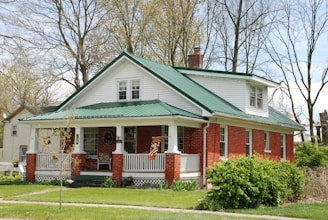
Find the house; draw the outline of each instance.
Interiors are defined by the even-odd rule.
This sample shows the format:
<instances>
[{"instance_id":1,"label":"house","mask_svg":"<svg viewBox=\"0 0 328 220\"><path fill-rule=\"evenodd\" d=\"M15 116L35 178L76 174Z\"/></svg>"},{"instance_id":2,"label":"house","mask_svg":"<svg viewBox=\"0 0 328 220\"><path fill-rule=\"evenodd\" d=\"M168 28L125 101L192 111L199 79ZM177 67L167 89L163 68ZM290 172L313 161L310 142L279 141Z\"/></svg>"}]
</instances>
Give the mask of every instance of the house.
<instances>
[{"instance_id":1,"label":"house","mask_svg":"<svg viewBox=\"0 0 328 220\"><path fill-rule=\"evenodd\" d=\"M42 112L46 112L54 110L54 107L50 107L37 109L33 109L25 105L21 105L12 113L1 122L4 124L3 147L3 154L2 161L5 162L18 161L24 165L26 161L26 154L30 140L30 133L31 129L29 124L25 124L19 123L19 118L30 117Z\"/></svg>"},{"instance_id":2,"label":"house","mask_svg":"<svg viewBox=\"0 0 328 220\"><path fill-rule=\"evenodd\" d=\"M35 111L28 107L24 105L22 105L11 114L2 121L4 124L3 150L3 156L2 160L5 162L18 161L25 164L26 158L26 154L30 138L30 125L26 124L19 123L19 118L32 116L35 115Z\"/></svg>"},{"instance_id":3,"label":"house","mask_svg":"<svg viewBox=\"0 0 328 220\"><path fill-rule=\"evenodd\" d=\"M152 61L124 52L106 66L87 83L67 99L53 112L20 119L22 123L31 125L32 129L28 148L26 177L28 181L39 181L54 178L60 174L64 177L70 178L80 175L96 175L109 176L120 185L125 177L133 177L136 185L141 185L145 183L169 183L178 178L182 180L197 180L201 186L206 184L205 173L207 167L221 159L250 155L256 153L277 161L284 160L294 161L293 132L304 128L268 105L268 87L278 87L277 83L252 74L238 73L200 69L203 60L200 51L197 47L189 58L189 68L172 67ZM150 145L154 137L162 137L155 159L149 160ZM65 133L58 132L59 127L70 133L64 142L60 140ZM105 159L104 163L98 162Z\"/></svg>"}]
</instances>

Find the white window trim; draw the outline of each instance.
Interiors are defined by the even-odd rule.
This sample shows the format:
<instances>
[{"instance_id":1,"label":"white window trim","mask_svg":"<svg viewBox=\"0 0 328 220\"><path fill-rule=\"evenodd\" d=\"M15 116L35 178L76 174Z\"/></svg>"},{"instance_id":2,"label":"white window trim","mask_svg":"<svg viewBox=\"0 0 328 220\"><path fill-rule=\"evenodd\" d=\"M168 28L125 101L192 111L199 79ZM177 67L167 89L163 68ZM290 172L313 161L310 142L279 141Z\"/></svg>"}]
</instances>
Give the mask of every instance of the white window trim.
<instances>
[{"instance_id":1,"label":"white window trim","mask_svg":"<svg viewBox=\"0 0 328 220\"><path fill-rule=\"evenodd\" d=\"M247 156L252 156L252 129L246 129L245 135L248 131L249 133L249 155ZM246 148L246 143L245 146Z\"/></svg>"},{"instance_id":2,"label":"white window trim","mask_svg":"<svg viewBox=\"0 0 328 220\"><path fill-rule=\"evenodd\" d=\"M271 153L270 144L270 134L267 130L266 132L265 130L264 135L266 134L267 139L266 142L264 138L264 152L269 153Z\"/></svg>"},{"instance_id":3,"label":"white window trim","mask_svg":"<svg viewBox=\"0 0 328 220\"><path fill-rule=\"evenodd\" d=\"M125 79L121 78L123 79L117 79L116 85L117 87L117 93L116 97L119 102L132 101L136 101L141 100L142 94L142 80L139 78L133 78ZM135 81L139 81L139 98L137 99L133 99L132 96L132 82ZM126 82L126 99L120 99L120 95L119 93L120 91L119 86L120 82Z\"/></svg>"},{"instance_id":4,"label":"white window trim","mask_svg":"<svg viewBox=\"0 0 328 220\"><path fill-rule=\"evenodd\" d=\"M228 126L224 125L220 125L220 133L219 131L220 139L220 146L221 144L221 128L224 128L225 132L224 140L225 146L225 150L224 154L225 152L224 156L221 156L221 150L220 153L220 159L224 160L228 158ZM221 149L221 145L220 148L218 149Z\"/></svg>"},{"instance_id":5,"label":"white window trim","mask_svg":"<svg viewBox=\"0 0 328 220\"><path fill-rule=\"evenodd\" d=\"M256 85L249 85L249 106L252 108L259 109L263 110L264 108L264 88ZM251 105L251 92L252 88L255 88L255 106ZM258 98L259 100L258 94L258 90L261 90L262 94L262 105L260 108L257 103L258 103Z\"/></svg>"},{"instance_id":6,"label":"white window trim","mask_svg":"<svg viewBox=\"0 0 328 220\"><path fill-rule=\"evenodd\" d=\"M281 145L280 147L280 151L282 147L283 151L283 154L281 158L281 160L286 160L286 139L285 134L280 134L280 139L283 139L281 140L280 141L280 145ZM282 146L281 144L282 143Z\"/></svg>"}]
</instances>

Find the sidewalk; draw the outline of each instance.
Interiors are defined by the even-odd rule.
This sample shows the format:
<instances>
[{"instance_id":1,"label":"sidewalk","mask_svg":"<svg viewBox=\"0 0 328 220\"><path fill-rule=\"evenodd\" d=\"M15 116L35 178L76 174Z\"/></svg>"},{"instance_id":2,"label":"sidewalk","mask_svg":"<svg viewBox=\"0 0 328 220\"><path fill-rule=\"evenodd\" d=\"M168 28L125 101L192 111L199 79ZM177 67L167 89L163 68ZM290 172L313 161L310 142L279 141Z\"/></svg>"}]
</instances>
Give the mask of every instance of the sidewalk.
<instances>
[{"instance_id":1,"label":"sidewalk","mask_svg":"<svg viewBox=\"0 0 328 220\"><path fill-rule=\"evenodd\" d=\"M146 210L152 211L175 212L186 213L209 214L221 216L225 216L229 217L230 216L243 218L244 217L256 219L285 220L303 220L305 219L274 216L264 215L242 214L238 213L218 212L209 211L201 210L181 209L167 208L154 207L142 206L118 205L98 204L75 203L62 203L63 206L77 206L82 207L80 206L91 207L114 208L119 208ZM16 201L4 200L0 197L0 203L13 204L28 204L51 205L59 205L59 203L57 202L40 202L20 201ZM0 218L0 220L4 220L6 218ZM6 219L9 220L10 218Z\"/></svg>"}]
</instances>

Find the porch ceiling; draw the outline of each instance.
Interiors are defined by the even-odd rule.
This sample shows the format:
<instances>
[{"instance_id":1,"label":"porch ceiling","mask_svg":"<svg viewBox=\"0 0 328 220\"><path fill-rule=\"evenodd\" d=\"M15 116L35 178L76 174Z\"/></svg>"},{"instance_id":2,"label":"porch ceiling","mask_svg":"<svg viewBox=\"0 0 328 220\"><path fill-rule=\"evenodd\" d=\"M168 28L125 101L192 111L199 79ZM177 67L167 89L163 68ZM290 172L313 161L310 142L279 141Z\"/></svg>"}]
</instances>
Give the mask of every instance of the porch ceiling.
<instances>
[{"instance_id":1,"label":"porch ceiling","mask_svg":"<svg viewBox=\"0 0 328 220\"><path fill-rule=\"evenodd\" d=\"M111 118L120 118L143 117L180 116L189 118L198 119L203 119L203 117L199 115L192 113L176 107L163 102L159 100L152 100L148 101L140 101L126 102L104 103L100 103L88 106L78 108L71 110L63 110L34 116L21 119L20 120L24 122L34 121L55 120L63 120L71 115L75 119L88 119Z\"/></svg>"}]
</instances>

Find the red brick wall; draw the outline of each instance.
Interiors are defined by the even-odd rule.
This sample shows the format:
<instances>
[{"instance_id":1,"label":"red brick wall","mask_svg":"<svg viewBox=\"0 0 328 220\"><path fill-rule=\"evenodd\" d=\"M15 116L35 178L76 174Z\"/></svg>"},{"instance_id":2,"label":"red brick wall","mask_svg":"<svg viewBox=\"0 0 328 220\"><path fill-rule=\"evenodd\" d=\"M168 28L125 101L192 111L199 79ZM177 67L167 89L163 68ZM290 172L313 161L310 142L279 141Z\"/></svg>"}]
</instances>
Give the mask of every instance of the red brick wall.
<instances>
[{"instance_id":1,"label":"red brick wall","mask_svg":"<svg viewBox=\"0 0 328 220\"><path fill-rule=\"evenodd\" d=\"M113 163L112 172L112 178L117 184L117 186L120 186L122 182L123 163L123 154L113 154L112 157L112 165Z\"/></svg>"},{"instance_id":2,"label":"red brick wall","mask_svg":"<svg viewBox=\"0 0 328 220\"><path fill-rule=\"evenodd\" d=\"M179 178L180 176L180 154L166 154L165 174L165 182L170 185L171 185L174 180Z\"/></svg>"},{"instance_id":3,"label":"red brick wall","mask_svg":"<svg viewBox=\"0 0 328 220\"><path fill-rule=\"evenodd\" d=\"M74 178L76 176L80 174L80 173L83 169L83 165L85 164L86 158L86 154L72 154L71 171L71 178Z\"/></svg>"},{"instance_id":4,"label":"red brick wall","mask_svg":"<svg viewBox=\"0 0 328 220\"><path fill-rule=\"evenodd\" d=\"M252 154L257 153L263 155L264 155L264 132L263 130L259 130L253 129L252 132Z\"/></svg>"},{"instance_id":5,"label":"red brick wall","mask_svg":"<svg viewBox=\"0 0 328 220\"><path fill-rule=\"evenodd\" d=\"M34 182L35 180L36 161L36 154L31 154L27 153L26 156L26 181L29 182Z\"/></svg>"},{"instance_id":6,"label":"red brick wall","mask_svg":"<svg viewBox=\"0 0 328 220\"><path fill-rule=\"evenodd\" d=\"M285 142L286 148L286 159L293 163L294 161L294 144L293 137L294 139L293 135L289 134L286 134L285 136L286 144Z\"/></svg>"},{"instance_id":7,"label":"red brick wall","mask_svg":"<svg viewBox=\"0 0 328 220\"><path fill-rule=\"evenodd\" d=\"M154 136L161 136L161 126L139 126L141 127L137 127L137 153L148 153L150 150L151 143L153 135ZM159 147L158 152L161 152L161 147Z\"/></svg>"},{"instance_id":8,"label":"red brick wall","mask_svg":"<svg viewBox=\"0 0 328 220\"><path fill-rule=\"evenodd\" d=\"M232 126L228 126L228 156L229 158L232 157L246 156L246 129L244 128Z\"/></svg>"},{"instance_id":9,"label":"red brick wall","mask_svg":"<svg viewBox=\"0 0 328 220\"><path fill-rule=\"evenodd\" d=\"M211 166L213 162L218 162L220 159L220 125L218 124L210 124L210 125L207 129L207 140L206 138L207 144L206 142L207 148L207 153L206 158L207 156L207 162L206 167L210 167Z\"/></svg>"}]
</instances>

